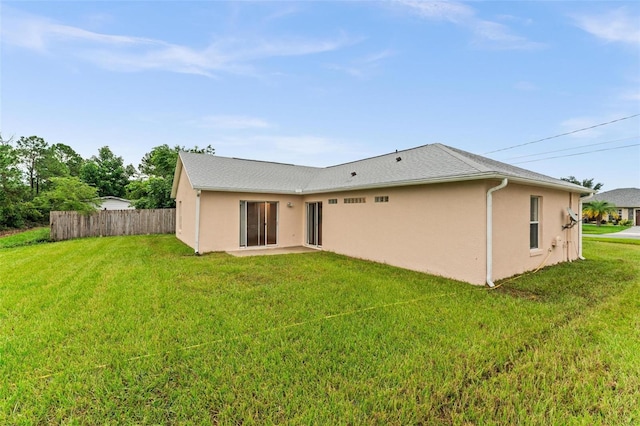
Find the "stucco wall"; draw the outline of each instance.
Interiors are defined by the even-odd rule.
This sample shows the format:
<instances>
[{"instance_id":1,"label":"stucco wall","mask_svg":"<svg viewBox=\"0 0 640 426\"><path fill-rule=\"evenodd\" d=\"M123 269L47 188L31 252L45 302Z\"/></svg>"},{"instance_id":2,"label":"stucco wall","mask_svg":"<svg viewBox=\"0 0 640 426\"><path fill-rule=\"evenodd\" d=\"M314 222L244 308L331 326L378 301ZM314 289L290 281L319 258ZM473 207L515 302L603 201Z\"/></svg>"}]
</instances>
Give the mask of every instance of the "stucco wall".
<instances>
[{"instance_id":1,"label":"stucco wall","mask_svg":"<svg viewBox=\"0 0 640 426\"><path fill-rule=\"evenodd\" d=\"M489 188L500 183L496 181L475 181L310 195L259 194L203 191L201 195L200 236L200 252L240 250L240 201L278 201L278 247L303 245L305 241L305 203L321 201L323 205L323 249L347 255L457 279L476 284L484 284L486 276L486 193ZM497 280L537 268L542 263L549 265L578 258L578 226L562 231L562 226L568 223L566 206L578 210L579 196L562 191L509 183L507 187L493 194L493 279ZM195 193L183 172L177 192L177 211L176 236L191 247L195 246ZM530 199L531 195L540 197L540 249L529 250L529 223ZM344 198L366 198L365 203L345 203ZM375 196L389 196L389 202L375 203ZM329 204L329 199L337 199L337 204Z\"/></svg>"},{"instance_id":2,"label":"stucco wall","mask_svg":"<svg viewBox=\"0 0 640 426\"><path fill-rule=\"evenodd\" d=\"M201 195L200 238L200 252L240 250L240 201L265 201L278 202L278 247L300 246L303 242L302 227L302 222L304 215L304 204L301 196L289 195L220 192L219 192L203 191ZM288 207L287 203L292 203L292 207Z\"/></svg>"},{"instance_id":3,"label":"stucco wall","mask_svg":"<svg viewBox=\"0 0 640 426\"><path fill-rule=\"evenodd\" d=\"M186 173L183 168L180 176L176 194L176 237L192 248L195 247L195 209L196 191L192 189L188 180Z\"/></svg>"},{"instance_id":4,"label":"stucco wall","mask_svg":"<svg viewBox=\"0 0 640 426\"><path fill-rule=\"evenodd\" d=\"M542 264L549 265L578 258L578 225L563 231L562 226L569 223L567 207L571 207L578 215L579 211L579 195L557 190L510 183L506 188L493 193L493 243L493 280L504 278L535 269ZM540 196L540 230L539 249L533 251L529 249L530 200L532 196ZM487 188L493 185L488 183Z\"/></svg>"},{"instance_id":5,"label":"stucco wall","mask_svg":"<svg viewBox=\"0 0 640 426\"><path fill-rule=\"evenodd\" d=\"M463 182L434 185L427 185L327 194L321 196L307 196L306 201L323 201L323 249L351 256L372 260L419 271L427 272L479 284L483 283L485 272L485 251L484 234L485 212L485 185L480 182ZM345 197L366 197L366 203L344 204ZM374 203L375 196L388 196L390 201L383 203ZM329 198L337 198L338 204L327 204Z\"/></svg>"}]
</instances>

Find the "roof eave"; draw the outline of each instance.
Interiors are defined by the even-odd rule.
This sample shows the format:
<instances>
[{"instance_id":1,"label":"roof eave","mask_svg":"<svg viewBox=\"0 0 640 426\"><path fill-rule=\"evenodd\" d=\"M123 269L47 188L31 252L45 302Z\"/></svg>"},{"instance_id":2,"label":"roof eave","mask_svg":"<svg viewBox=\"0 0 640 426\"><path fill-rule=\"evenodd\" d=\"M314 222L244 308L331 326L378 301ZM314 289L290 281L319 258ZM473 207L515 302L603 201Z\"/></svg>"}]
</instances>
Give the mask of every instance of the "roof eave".
<instances>
[{"instance_id":1,"label":"roof eave","mask_svg":"<svg viewBox=\"0 0 640 426\"><path fill-rule=\"evenodd\" d=\"M377 189L396 187L423 185L459 182L508 178L511 182L535 186L539 186L577 193L596 193L592 189L580 187L572 184L566 184L547 182L510 175L491 172L492 173L481 173L470 175L460 175L437 178L425 179L418 179L389 182L384 182L362 185L357 185L345 187L336 187L313 190L293 190L271 189L243 188L213 187L202 186L194 187L195 190L226 192L272 194L295 195L317 194L350 191ZM177 183L174 178L174 185Z\"/></svg>"},{"instance_id":2,"label":"roof eave","mask_svg":"<svg viewBox=\"0 0 640 426\"><path fill-rule=\"evenodd\" d=\"M570 184L565 185L560 183L547 182L519 177L506 174L492 173L481 173L470 175L463 175L451 176L439 178L410 180L361 185L339 188L331 188L309 191L305 191L306 194L328 193L332 192L361 190L396 187L447 183L495 179L501 180L507 178L512 182L535 186L540 186L572 192L579 193L594 193L595 191Z\"/></svg>"},{"instance_id":3,"label":"roof eave","mask_svg":"<svg viewBox=\"0 0 640 426\"><path fill-rule=\"evenodd\" d=\"M271 194L294 195L302 195L304 191L298 190L267 189L245 188L214 187L204 186L196 186L192 189L204 191L220 192L241 193L250 193Z\"/></svg>"},{"instance_id":4,"label":"roof eave","mask_svg":"<svg viewBox=\"0 0 640 426\"><path fill-rule=\"evenodd\" d=\"M179 154L177 161L173 179L172 187L170 197L175 199L177 194L177 190L179 182L179 178L182 170L183 164L182 166L182 161Z\"/></svg>"}]
</instances>

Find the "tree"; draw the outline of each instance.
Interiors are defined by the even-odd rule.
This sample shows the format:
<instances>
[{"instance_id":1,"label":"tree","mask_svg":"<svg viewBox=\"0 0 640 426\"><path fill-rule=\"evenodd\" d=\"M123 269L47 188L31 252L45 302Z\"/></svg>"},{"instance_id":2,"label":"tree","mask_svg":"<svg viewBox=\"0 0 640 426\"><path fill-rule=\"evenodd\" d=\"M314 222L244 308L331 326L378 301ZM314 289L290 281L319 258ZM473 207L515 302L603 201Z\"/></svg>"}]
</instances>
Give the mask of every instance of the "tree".
<instances>
[{"instance_id":1,"label":"tree","mask_svg":"<svg viewBox=\"0 0 640 426\"><path fill-rule=\"evenodd\" d=\"M50 151L52 157L65 166L67 171L66 175L78 177L80 174L80 170L85 160L72 148L66 144L58 143L51 146Z\"/></svg>"},{"instance_id":2,"label":"tree","mask_svg":"<svg viewBox=\"0 0 640 426\"><path fill-rule=\"evenodd\" d=\"M595 219L597 223L597 227L601 225L602 218L606 215L611 215L616 218L618 217L617 210L616 206L606 201L601 201L595 200L590 202L583 207L583 214L587 217L591 219Z\"/></svg>"},{"instance_id":3,"label":"tree","mask_svg":"<svg viewBox=\"0 0 640 426\"><path fill-rule=\"evenodd\" d=\"M563 177L560 179L574 184L576 184L582 186L586 188L592 189L596 191L600 190L603 186L603 183L598 183L594 185L594 178L579 180L575 177L573 176L569 176L567 177Z\"/></svg>"},{"instance_id":4,"label":"tree","mask_svg":"<svg viewBox=\"0 0 640 426\"><path fill-rule=\"evenodd\" d=\"M204 148L195 147L188 149L183 146L175 146L171 148L167 144L163 144L154 148L142 158L139 170L143 176L139 179L131 182L128 187L128 198L132 199L132 204L137 208L170 208L175 207L175 200L170 197L173 182L174 174L179 152L184 151L214 155L215 151L211 144Z\"/></svg>"},{"instance_id":5,"label":"tree","mask_svg":"<svg viewBox=\"0 0 640 426\"><path fill-rule=\"evenodd\" d=\"M51 179L52 183L52 189L42 193L34 199L34 204L44 212L57 211L77 211L87 214L96 210L99 204L99 200L97 196L97 189L83 182L77 177L54 177Z\"/></svg>"},{"instance_id":6,"label":"tree","mask_svg":"<svg viewBox=\"0 0 640 426\"><path fill-rule=\"evenodd\" d=\"M141 174L148 176L167 177L172 176L175 169L176 164L180 147L171 148L166 144L165 144L152 148L152 150L144 155L138 168Z\"/></svg>"},{"instance_id":7,"label":"tree","mask_svg":"<svg viewBox=\"0 0 640 426\"><path fill-rule=\"evenodd\" d=\"M132 165L124 166L123 158L115 155L107 145L99 149L98 156L93 156L83 164L80 170L80 178L86 183L97 188L99 196L111 196L124 197L129 180L135 171Z\"/></svg>"},{"instance_id":8,"label":"tree","mask_svg":"<svg viewBox=\"0 0 640 426\"><path fill-rule=\"evenodd\" d=\"M171 208L175 207L175 201L170 197L172 186L173 178L169 179L162 177L151 176L147 178L133 181L127 187L128 193L127 197L132 200L132 205L139 209L167 208Z\"/></svg>"},{"instance_id":9,"label":"tree","mask_svg":"<svg viewBox=\"0 0 640 426\"><path fill-rule=\"evenodd\" d=\"M0 229L7 228L16 228L24 226L26 221L30 221L37 218L37 214L32 207L23 203L28 194L28 189L24 184L22 178L22 173L19 167L20 162L18 157L18 153L11 144L12 138L4 140L0 134Z\"/></svg>"},{"instance_id":10,"label":"tree","mask_svg":"<svg viewBox=\"0 0 640 426\"><path fill-rule=\"evenodd\" d=\"M31 195L34 196L39 193L39 169L41 164L41 160L44 158L48 145L43 138L36 136L32 136L26 137L22 136L17 142L17 150L18 156L25 168L28 178L28 182L31 189Z\"/></svg>"}]
</instances>

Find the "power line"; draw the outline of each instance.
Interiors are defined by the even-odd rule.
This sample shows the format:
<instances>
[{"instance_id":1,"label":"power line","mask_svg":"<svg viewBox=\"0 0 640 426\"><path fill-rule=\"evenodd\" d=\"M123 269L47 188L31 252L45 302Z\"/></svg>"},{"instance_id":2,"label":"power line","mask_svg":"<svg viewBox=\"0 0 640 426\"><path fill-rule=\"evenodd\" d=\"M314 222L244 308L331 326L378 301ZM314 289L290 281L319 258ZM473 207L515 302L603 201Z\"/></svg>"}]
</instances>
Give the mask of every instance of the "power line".
<instances>
[{"instance_id":1,"label":"power line","mask_svg":"<svg viewBox=\"0 0 640 426\"><path fill-rule=\"evenodd\" d=\"M510 157L506 159L500 161L505 161L541 155L572 150L574 150L588 147L608 144L623 141L640 138L640 134L636 136L624 138L608 141L591 144L577 146L577 147L568 148L557 150L543 152L532 154L523 155L514 157Z\"/></svg>"},{"instance_id":2,"label":"power line","mask_svg":"<svg viewBox=\"0 0 640 426\"><path fill-rule=\"evenodd\" d=\"M628 116L624 117L610 121L583 128L560 134L520 144L496 150L484 153L483 155L499 152L507 150L540 142L564 136L599 127L621 121L640 116L640 114L635 114Z\"/></svg>"},{"instance_id":3,"label":"power line","mask_svg":"<svg viewBox=\"0 0 640 426\"><path fill-rule=\"evenodd\" d=\"M558 156L548 157L543 158L518 162L512 164L520 164L540 161L559 158L575 156L587 154L597 152L609 151L638 146L640 146L640 142L636 144L634 144L617 147L612 148L608 148L577 153Z\"/></svg>"}]
</instances>

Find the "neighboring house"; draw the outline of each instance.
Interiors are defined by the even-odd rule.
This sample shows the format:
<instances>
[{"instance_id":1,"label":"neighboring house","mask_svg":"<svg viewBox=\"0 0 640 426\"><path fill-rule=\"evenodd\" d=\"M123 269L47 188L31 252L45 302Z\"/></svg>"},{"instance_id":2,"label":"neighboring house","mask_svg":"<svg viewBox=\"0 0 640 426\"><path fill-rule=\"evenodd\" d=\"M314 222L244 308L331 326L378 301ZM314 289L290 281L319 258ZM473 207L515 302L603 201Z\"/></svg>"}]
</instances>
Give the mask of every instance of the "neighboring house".
<instances>
[{"instance_id":1,"label":"neighboring house","mask_svg":"<svg viewBox=\"0 0 640 426\"><path fill-rule=\"evenodd\" d=\"M633 221L635 226L640 226L640 188L621 188L608 191L597 193L592 199L587 200L585 203L592 201L605 201L616 206L619 218Z\"/></svg>"},{"instance_id":2,"label":"neighboring house","mask_svg":"<svg viewBox=\"0 0 640 426\"><path fill-rule=\"evenodd\" d=\"M199 253L273 247L306 246L480 284L533 270L540 266L574 260L581 257L581 226L565 227L571 222L567 207L580 214L580 193L593 191L580 186L439 144L433 144L326 168L309 167L181 152L177 162L172 193L176 200L176 236Z\"/></svg>"},{"instance_id":3,"label":"neighboring house","mask_svg":"<svg viewBox=\"0 0 640 426\"><path fill-rule=\"evenodd\" d=\"M113 196L104 196L98 198L102 201L99 207L102 210L126 210L133 209L135 208L131 205L131 201L121 198Z\"/></svg>"}]
</instances>

